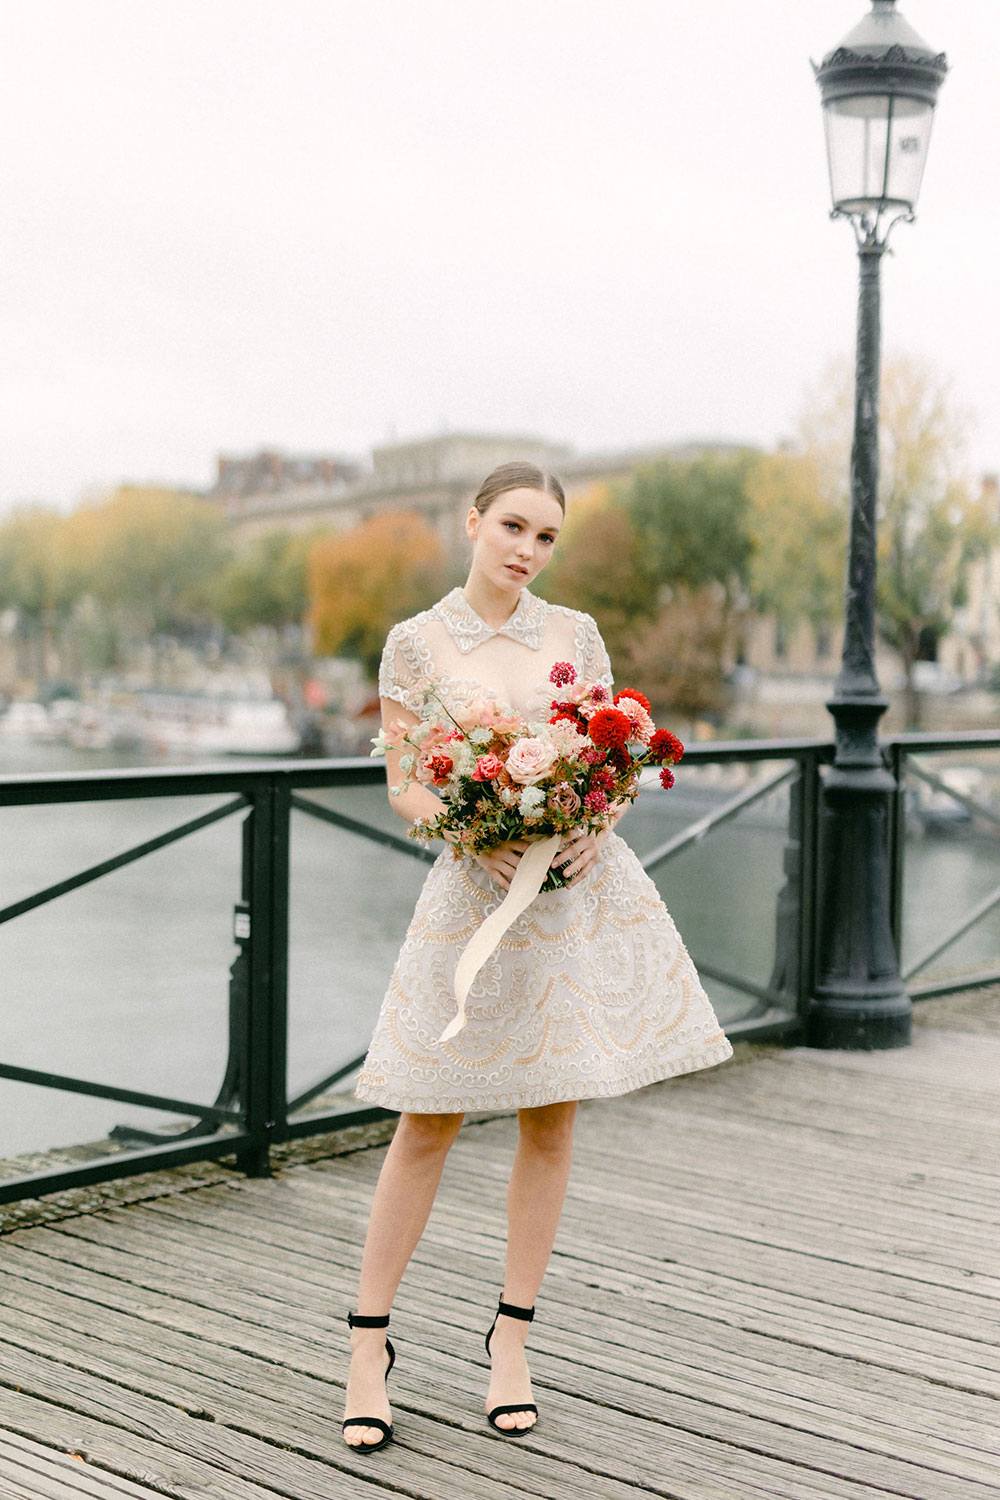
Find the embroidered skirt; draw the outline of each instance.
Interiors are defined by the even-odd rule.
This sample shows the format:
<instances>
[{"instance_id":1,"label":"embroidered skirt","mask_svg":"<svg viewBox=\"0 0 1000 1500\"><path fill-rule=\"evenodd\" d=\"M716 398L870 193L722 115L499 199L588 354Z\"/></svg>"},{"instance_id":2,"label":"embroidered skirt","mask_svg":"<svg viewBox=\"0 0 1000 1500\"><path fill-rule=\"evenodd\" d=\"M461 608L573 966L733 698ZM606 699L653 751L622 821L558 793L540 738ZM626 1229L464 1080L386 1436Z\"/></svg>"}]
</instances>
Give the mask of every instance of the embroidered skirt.
<instances>
[{"instance_id":1,"label":"embroidered skirt","mask_svg":"<svg viewBox=\"0 0 1000 1500\"><path fill-rule=\"evenodd\" d=\"M401 1112L443 1113L528 1107L625 1093L656 1081L720 1063L733 1053L669 913L630 847L614 833L607 837L596 869L572 888L541 894L511 927L477 976L469 995L466 1027L446 1044L436 1041L456 1011L451 984L460 952L503 894L473 860L458 860L446 849L430 869L394 970L356 1090L357 1098Z\"/></svg>"}]
</instances>

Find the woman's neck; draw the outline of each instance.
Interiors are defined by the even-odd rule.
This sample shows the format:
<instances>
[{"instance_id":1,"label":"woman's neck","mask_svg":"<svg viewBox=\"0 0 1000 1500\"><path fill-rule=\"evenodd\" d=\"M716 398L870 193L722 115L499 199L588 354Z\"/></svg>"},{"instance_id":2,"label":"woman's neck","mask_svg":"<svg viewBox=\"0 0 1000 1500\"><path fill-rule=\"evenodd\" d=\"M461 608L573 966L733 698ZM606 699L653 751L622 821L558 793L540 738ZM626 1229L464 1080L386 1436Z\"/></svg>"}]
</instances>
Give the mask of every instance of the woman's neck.
<instances>
[{"instance_id":1,"label":"woman's neck","mask_svg":"<svg viewBox=\"0 0 1000 1500\"><path fill-rule=\"evenodd\" d=\"M513 595L507 590L500 589L482 577L477 575L473 569L462 589L465 599L482 620L493 629L500 629L506 624L516 610L520 597L520 589Z\"/></svg>"}]
</instances>

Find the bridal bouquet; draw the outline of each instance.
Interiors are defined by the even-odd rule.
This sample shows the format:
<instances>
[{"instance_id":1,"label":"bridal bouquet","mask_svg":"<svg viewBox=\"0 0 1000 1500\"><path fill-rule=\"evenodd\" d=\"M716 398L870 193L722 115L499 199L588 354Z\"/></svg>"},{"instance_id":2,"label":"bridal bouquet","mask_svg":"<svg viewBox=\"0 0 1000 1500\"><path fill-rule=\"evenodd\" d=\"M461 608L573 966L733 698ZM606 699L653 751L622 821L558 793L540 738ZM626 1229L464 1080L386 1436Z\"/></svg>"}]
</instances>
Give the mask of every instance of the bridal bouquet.
<instances>
[{"instance_id":1,"label":"bridal bouquet","mask_svg":"<svg viewBox=\"0 0 1000 1500\"><path fill-rule=\"evenodd\" d=\"M683 745L674 735L653 725L648 699L634 689L622 689L614 698L598 683L578 682L572 664L557 662L548 678L555 689L547 720L529 720L482 696L449 711L432 686L427 688L417 725L397 721L373 739L373 755L398 750L405 779L396 796L414 781L435 789L443 799L441 811L412 825L411 835L427 840L447 835L456 856L482 854L513 838L529 840L502 903L486 917L458 959L453 979L457 1011L437 1042L450 1043L466 1025L466 1002L474 979L513 922L543 889L554 890L566 882L550 864L565 834L580 827L597 833L610 826L618 806L637 797L641 767L659 765L662 786L673 785L672 767L682 759Z\"/></svg>"},{"instance_id":2,"label":"bridal bouquet","mask_svg":"<svg viewBox=\"0 0 1000 1500\"><path fill-rule=\"evenodd\" d=\"M456 855L477 855L513 839L549 839L582 828L598 833L610 825L616 807L637 797L640 769L645 765L659 766L662 785L673 785L672 767L682 759L683 745L671 732L655 728L646 696L627 687L613 697L600 683L578 682L573 665L556 662L549 679L555 691L546 721L530 721L481 696L449 712L432 687L427 689L418 725L406 726L398 721L374 738L373 756L392 748L399 751L406 781L397 794L415 781L433 788L442 796L442 810L433 817L416 821L410 833L421 840L447 836ZM549 868L543 889L555 889L563 883L560 872Z\"/></svg>"}]
</instances>

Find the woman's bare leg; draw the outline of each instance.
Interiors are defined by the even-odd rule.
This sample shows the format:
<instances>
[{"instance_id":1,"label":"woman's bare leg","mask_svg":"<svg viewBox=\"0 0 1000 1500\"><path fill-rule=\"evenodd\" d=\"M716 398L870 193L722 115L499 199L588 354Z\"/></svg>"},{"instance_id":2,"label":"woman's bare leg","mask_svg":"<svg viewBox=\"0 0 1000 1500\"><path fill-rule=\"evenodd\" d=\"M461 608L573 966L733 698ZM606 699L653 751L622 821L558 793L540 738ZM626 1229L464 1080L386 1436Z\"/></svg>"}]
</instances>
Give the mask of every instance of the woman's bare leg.
<instances>
[{"instance_id":1,"label":"woman's bare leg","mask_svg":"<svg viewBox=\"0 0 1000 1500\"><path fill-rule=\"evenodd\" d=\"M462 1114L402 1114L387 1153L373 1197L362 1262L356 1312L370 1317L389 1313L400 1281L426 1225L447 1156L464 1118ZM357 1415L390 1420L390 1409L385 1390L385 1330L356 1328L351 1331L351 1366L345 1401L345 1419ZM378 1429L351 1427L344 1434L348 1445L373 1444L382 1437Z\"/></svg>"},{"instance_id":2,"label":"woman's bare leg","mask_svg":"<svg viewBox=\"0 0 1000 1500\"><path fill-rule=\"evenodd\" d=\"M577 1103L570 1102L519 1111L519 1138L508 1190L508 1239L503 1301L525 1308L533 1306L549 1260L564 1201L572 1160L572 1135ZM485 1410L519 1401L532 1402L531 1386L524 1349L529 1323L501 1316L498 1320L490 1344L492 1370ZM507 1429L531 1427L536 1419L533 1413L524 1412L498 1416L497 1425Z\"/></svg>"}]
</instances>

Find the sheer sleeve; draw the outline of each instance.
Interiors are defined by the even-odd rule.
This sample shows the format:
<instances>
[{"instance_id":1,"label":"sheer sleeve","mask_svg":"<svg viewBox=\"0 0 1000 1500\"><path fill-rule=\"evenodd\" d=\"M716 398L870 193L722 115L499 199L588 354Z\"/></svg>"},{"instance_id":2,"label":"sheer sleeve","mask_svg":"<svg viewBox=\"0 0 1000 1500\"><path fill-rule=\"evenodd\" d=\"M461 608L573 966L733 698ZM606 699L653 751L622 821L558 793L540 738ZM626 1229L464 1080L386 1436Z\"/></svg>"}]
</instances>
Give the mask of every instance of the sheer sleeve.
<instances>
[{"instance_id":1,"label":"sheer sleeve","mask_svg":"<svg viewBox=\"0 0 1000 1500\"><path fill-rule=\"evenodd\" d=\"M419 706L417 684L426 678L426 667L423 661L419 643L419 636L413 621L405 621L391 628L382 655L378 678L379 696L391 700L416 713Z\"/></svg>"},{"instance_id":2,"label":"sheer sleeve","mask_svg":"<svg viewBox=\"0 0 1000 1500\"><path fill-rule=\"evenodd\" d=\"M608 653L595 621L588 615L581 615L582 643L582 668L583 676L586 680L599 682L611 692L613 685L613 675Z\"/></svg>"}]
</instances>

